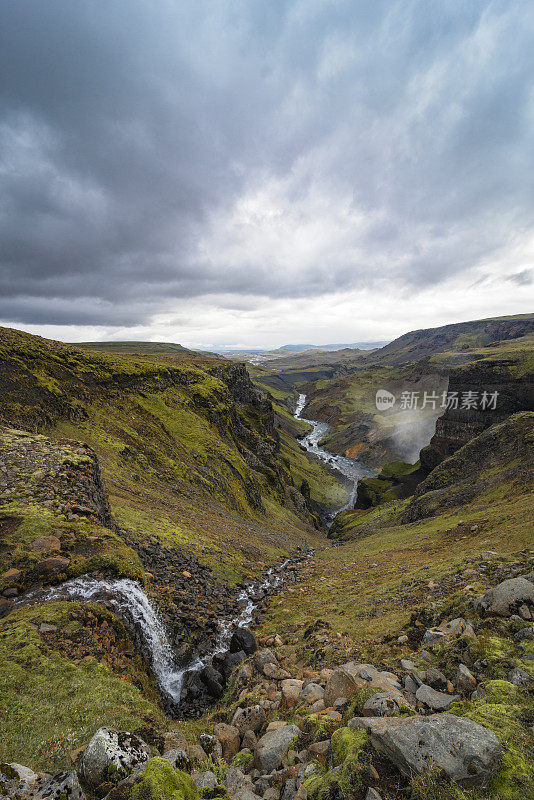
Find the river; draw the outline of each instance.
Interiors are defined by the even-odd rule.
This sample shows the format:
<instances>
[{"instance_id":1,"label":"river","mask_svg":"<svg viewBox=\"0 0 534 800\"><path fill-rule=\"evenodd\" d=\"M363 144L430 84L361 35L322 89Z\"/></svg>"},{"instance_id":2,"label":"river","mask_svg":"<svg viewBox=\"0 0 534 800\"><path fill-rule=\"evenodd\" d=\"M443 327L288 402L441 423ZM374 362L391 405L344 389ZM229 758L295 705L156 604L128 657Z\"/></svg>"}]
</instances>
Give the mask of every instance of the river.
<instances>
[{"instance_id":1,"label":"river","mask_svg":"<svg viewBox=\"0 0 534 800\"><path fill-rule=\"evenodd\" d=\"M309 424L313 429L300 440L306 450L335 470L342 474L349 486L349 497L347 503L330 513L329 518L330 523L337 513L354 507L358 482L361 478L374 474L373 470L365 466L356 460L333 454L321 447L320 443L326 436L330 428L328 423L301 417L306 401L306 395L300 392L294 414L294 417Z\"/></svg>"}]
</instances>

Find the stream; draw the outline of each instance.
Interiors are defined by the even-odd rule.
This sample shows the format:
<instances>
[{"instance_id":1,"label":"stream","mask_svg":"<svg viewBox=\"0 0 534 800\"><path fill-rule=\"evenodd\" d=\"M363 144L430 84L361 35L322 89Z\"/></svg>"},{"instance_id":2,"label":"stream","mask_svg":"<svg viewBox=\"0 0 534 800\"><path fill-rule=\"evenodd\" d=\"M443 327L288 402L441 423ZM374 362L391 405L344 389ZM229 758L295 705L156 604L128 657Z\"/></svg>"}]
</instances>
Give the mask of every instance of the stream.
<instances>
[{"instance_id":1,"label":"stream","mask_svg":"<svg viewBox=\"0 0 534 800\"><path fill-rule=\"evenodd\" d=\"M185 664L178 664L164 624L156 608L139 583L129 579L102 579L90 576L82 576L46 590L38 590L25 596L21 604L58 600L70 600L84 602L97 602L103 604L116 614L118 618L129 623L140 637L143 649L148 658L163 697L175 708L179 705L185 678L191 673L197 673L212 662L214 657L227 652L233 629L248 626L253 620L257 605L268 594L283 586L294 573L295 566L313 554L303 554L276 564L268 570L264 577L247 582L235 597L233 603L238 609L237 613L219 620L219 628L214 645L203 657L195 656Z\"/></svg>"},{"instance_id":2,"label":"stream","mask_svg":"<svg viewBox=\"0 0 534 800\"><path fill-rule=\"evenodd\" d=\"M312 430L300 440L306 450L342 474L351 487L347 503L331 512L328 518L330 524L337 513L353 508L356 500L357 486L358 482L361 478L374 474L372 470L356 460L333 454L322 448L319 443L326 437L330 427L328 423L305 418L301 415L306 402L306 395L300 392L294 414L295 418L305 422L312 426Z\"/></svg>"}]
</instances>

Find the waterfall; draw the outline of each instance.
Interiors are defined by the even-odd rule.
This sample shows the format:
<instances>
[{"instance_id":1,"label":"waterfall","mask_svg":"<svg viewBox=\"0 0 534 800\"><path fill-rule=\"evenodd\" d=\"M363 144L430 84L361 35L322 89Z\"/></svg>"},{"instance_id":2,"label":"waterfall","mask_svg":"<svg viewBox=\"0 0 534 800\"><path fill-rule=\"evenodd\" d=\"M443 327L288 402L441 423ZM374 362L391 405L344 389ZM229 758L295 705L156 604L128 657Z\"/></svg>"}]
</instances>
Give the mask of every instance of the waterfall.
<instances>
[{"instance_id":1,"label":"waterfall","mask_svg":"<svg viewBox=\"0 0 534 800\"><path fill-rule=\"evenodd\" d=\"M291 559L287 559L280 564L270 568L264 578L252 581L241 590L234 600L242 608L237 614L219 620L219 632L213 649L203 657L195 657L185 665L177 665L176 660L163 623L155 607L141 586L131 579L98 579L94 577L84 576L70 580L56 587L26 595L22 603L56 600L92 601L103 604L119 616L128 618L142 637L144 648L150 658L152 669L162 692L177 704L180 700L185 673L200 671L216 655L226 652L234 628L247 626L252 621L255 608L267 590L280 587L284 582L286 569Z\"/></svg>"}]
</instances>

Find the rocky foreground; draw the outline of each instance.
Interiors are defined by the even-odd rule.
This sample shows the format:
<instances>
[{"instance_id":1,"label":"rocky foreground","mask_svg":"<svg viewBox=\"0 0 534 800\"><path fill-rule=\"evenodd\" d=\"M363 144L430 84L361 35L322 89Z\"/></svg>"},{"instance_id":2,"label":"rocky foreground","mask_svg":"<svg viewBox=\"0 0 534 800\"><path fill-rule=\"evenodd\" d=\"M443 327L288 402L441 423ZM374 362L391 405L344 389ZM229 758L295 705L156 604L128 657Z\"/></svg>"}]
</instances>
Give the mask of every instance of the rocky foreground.
<instances>
[{"instance_id":1,"label":"rocky foreground","mask_svg":"<svg viewBox=\"0 0 534 800\"><path fill-rule=\"evenodd\" d=\"M534 782L534 772L525 755L532 746L534 708L528 697L534 659L534 571L504 580L473 601L473 619L443 619L436 627L425 630L412 659L402 658L388 669L351 661L332 669L301 669L292 675L282 654L283 636L277 635L260 640L260 648L249 630L238 629L231 640L231 650L248 656L234 672L223 704L207 719L180 725L163 735L146 737L101 727L84 749L72 753L73 770L51 775L36 772L16 763L0 765L1 799L72 800L103 798L110 800L190 800L228 796L234 800L290 800L418 798L526 798ZM499 627L498 652L491 652L486 635L489 620ZM496 659L511 666L504 680L491 679ZM439 655L455 667L447 673L433 666Z\"/></svg>"}]
</instances>

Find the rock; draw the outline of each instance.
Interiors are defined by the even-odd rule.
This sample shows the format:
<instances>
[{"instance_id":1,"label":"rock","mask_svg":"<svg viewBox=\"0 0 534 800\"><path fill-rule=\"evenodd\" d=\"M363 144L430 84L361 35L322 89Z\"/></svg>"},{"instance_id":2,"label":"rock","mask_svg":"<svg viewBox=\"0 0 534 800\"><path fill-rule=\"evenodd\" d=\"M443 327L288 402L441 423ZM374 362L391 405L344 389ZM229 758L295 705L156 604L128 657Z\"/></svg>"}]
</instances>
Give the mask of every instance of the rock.
<instances>
[{"instance_id":1,"label":"rock","mask_svg":"<svg viewBox=\"0 0 534 800\"><path fill-rule=\"evenodd\" d=\"M22 574L21 570L15 568L11 568L6 571L0 575L0 576L4 581L13 582L18 581Z\"/></svg>"},{"instance_id":2,"label":"rock","mask_svg":"<svg viewBox=\"0 0 534 800\"><path fill-rule=\"evenodd\" d=\"M454 683L457 689L462 692L468 692L473 690L476 686L477 682L476 680L468 668L464 664L460 664L457 671Z\"/></svg>"},{"instance_id":3,"label":"rock","mask_svg":"<svg viewBox=\"0 0 534 800\"><path fill-rule=\"evenodd\" d=\"M530 627L526 627L521 629L514 634L514 641L519 642L526 640L530 641L534 639L534 626Z\"/></svg>"},{"instance_id":4,"label":"rock","mask_svg":"<svg viewBox=\"0 0 534 800\"><path fill-rule=\"evenodd\" d=\"M188 743L184 735L180 731L176 730L166 732L163 736L164 743L163 748L164 752L165 751L176 749L181 750L185 750Z\"/></svg>"},{"instance_id":5,"label":"rock","mask_svg":"<svg viewBox=\"0 0 534 800\"><path fill-rule=\"evenodd\" d=\"M309 746L308 751L311 757L316 759L322 763L326 761L330 752L331 748L330 740L326 739L315 743Z\"/></svg>"},{"instance_id":6,"label":"rock","mask_svg":"<svg viewBox=\"0 0 534 800\"><path fill-rule=\"evenodd\" d=\"M264 672L264 668L269 662L278 666L278 661L274 653L270 649L266 648L261 650L256 651L253 659L254 665L259 672L262 673Z\"/></svg>"},{"instance_id":7,"label":"rock","mask_svg":"<svg viewBox=\"0 0 534 800\"><path fill-rule=\"evenodd\" d=\"M465 786L485 785L499 768L502 757L502 749L496 736L493 732L466 718L444 713L423 717L374 719L362 718L351 720L349 727L362 727L369 732L372 746L396 765L406 777L411 778L415 774L426 774L433 768L444 771L451 780Z\"/></svg>"},{"instance_id":8,"label":"rock","mask_svg":"<svg viewBox=\"0 0 534 800\"><path fill-rule=\"evenodd\" d=\"M35 800L64 800L68 797L68 800L85 800L85 795L80 785L76 772L63 772L50 777L49 779L34 796Z\"/></svg>"},{"instance_id":9,"label":"rock","mask_svg":"<svg viewBox=\"0 0 534 800\"><path fill-rule=\"evenodd\" d=\"M301 691L298 699L302 702L306 702L308 705L312 705L319 701L324 699L324 688L317 683L311 682L304 686L304 687Z\"/></svg>"},{"instance_id":10,"label":"rock","mask_svg":"<svg viewBox=\"0 0 534 800\"><path fill-rule=\"evenodd\" d=\"M202 762L207 759L207 755L203 749L200 744L187 744L185 748L185 752L191 762L196 763Z\"/></svg>"},{"instance_id":11,"label":"rock","mask_svg":"<svg viewBox=\"0 0 534 800\"><path fill-rule=\"evenodd\" d=\"M446 711L452 703L460 699L460 695L452 695L437 691L426 685L422 684L417 690L415 695L417 700L423 703L433 710L436 711Z\"/></svg>"},{"instance_id":12,"label":"rock","mask_svg":"<svg viewBox=\"0 0 534 800\"><path fill-rule=\"evenodd\" d=\"M50 536L43 536L36 539L29 544L27 549L39 552L61 551L61 544L60 539L52 535Z\"/></svg>"},{"instance_id":13,"label":"rock","mask_svg":"<svg viewBox=\"0 0 534 800\"><path fill-rule=\"evenodd\" d=\"M229 648L231 653L242 651L247 655L250 655L258 650L256 639L254 635L248 628L236 628L231 636Z\"/></svg>"},{"instance_id":14,"label":"rock","mask_svg":"<svg viewBox=\"0 0 534 800\"><path fill-rule=\"evenodd\" d=\"M442 672L434 668L430 668L425 671L424 679L424 683L428 685L435 690L442 691L446 690L447 686L447 678Z\"/></svg>"},{"instance_id":15,"label":"rock","mask_svg":"<svg viewBox=\"0 0 534 800\"><path fill-rule=\"evenodd\" d=\"M300 732L299 728L295 725L286 725L276 730L272 730L264 735L258 742L255 753L255 764L258 769L268 772L271 772L279 766L293 741L299 736Z\"/></svg>"},{"instance_id":16,"label":"rock","mask_svg":"<svg viewBox=\"0 0 534 800\"><path fill-rule=\"evenodd\" d=\"M118 732L111 728L102 727L97 731L85 749L79 763L78 772L82 780L93 790L106 780L117 783L136 767L148 761L151 755L149 747L143 740L127 732Z\"/></svg>"},{"instance_id":17,"label":"rock","mask_svg":"<svg viewBox=\"0 0 534 800\"><path fill-rule=\"evenodd\" d=\"M508 617L517 611L520 606L524 604L529 605L534 605L534 583L522 577L505 580L476 600L474 605L477 611L481 614L490 614L500 616Z\"/></svg>"},{"instance_id":18,"label":"rock","mask_svg":"<svg viewBox=\"0 0 534 800\"><path fill-rule=\"evenodd\" d=\"M320 700L319 700L314 703L309 708L309 713L318 713L324 710L326 707L323 699L322 699Z\"/></svg>"},{"instance_id":19,"label":"rock","mask_svg":"<svg viewBox=\"0 0 534 800\"><path fill-rule=\"evenodd\" d=\"M280 792L277 788L273 787L269 787L263 794L263 800L280 800Z\"/></svg>"},{"instance_id":20,"label":"rock","mask_svg":"<svg viewBox=\"0 0 534 800\"><path fill-rule=\"evenodd\" d=\"M172 749L165 752L162 757L170 763L175 768L190 773L191 771L191 761L184 749Z\"/></svg>"},{"instance_id":21,"label":"rock","mask_svg":"<svg viewBox=\"0 0 534 800\"><path fill-rule=\"evenodd\" d=\"M255 794L251 778L238 769L231 766L225 773L224 782L228 795L235 800L253 800L259 796Z\"/></svg>"},{"instance_id":22,"label":"rock","mask_svg":"<svg viewBox=\"0 0 534 800\"><path fill-rule=\"evenodd\" d=\"M365 796L365 800L382 800L381 796L376 790L371 787L372 788L369 788Z\"/></svg>"},{"instance_id":23,"label":"rock","mask_svg":"<svg viewBox=\"0 0 534 800\"><path fill-rule=\"evenodd\" d=\"M443 622L437 628L427 630L424 635L423 639L424 645L432 646L447 640L452 637L475 638L475 633L471 624L462 618L456 618L449 622Z\"/></svg>"},{"instance_id":24,"label":"rock","mask_svg":"<svg viewBox=\"0 0 534 800\"><path fill-rule=\"evenodd\" d=\"M400 659L400 665L402 669L408 671L412 671L416 670L416 666L411 660L405 659Z\"/></svg>"},{"instance_id":25,"label":"rock","mask_svg":"<svg viewBox=\"0 0 534 800\"><path fill-rule=\"evenodd\" d=\"M422 682L415 676L408 675L404 677L403 684L406 691L414 695Z\"/></svg>"},{"instance_id":26,"label":"rock","mask_svg":"<svg viewBox=\"0 0 534 800\"><path fill-rule=\"evenodd\" d=\"M43 634L44 633L52 633L57 631L57 626L52 624L42 623L41 623L39 627L39 633Z\"/></svg>"},{"instance_id":27,"label":"rock","mask_svg":"<svg viewBox=\"0 0 534 800\"><path fill-rule=\"evenodd\" d=\"M45 580L52 578L61 573L66 571L70 563L70 559L60 556L56 556L45 559L38 564L35 569L37 574Z\"/></svg>"},{"instance_id":28,"label":"rock","mask_svg":"<svg viewBox=\"0 0 534 800\"><path fill-rule=\"evenodd\" d=\"M200 734L199 739L200 745L205 753L215 759L222 758L223 754L222 744L216 736L207 734Z\"/></svg>"},{"instance_id":29,"label":"rock","mask_svg":"<svg viewBox=\"0 0 534 800\"><path fill-rule=\"evenodd\" d=\"M327 708L333 705L336 699L350 697L362 688L370 687L391 693L392 697L401 705L406 704L396 677L390 673L381 673L372 665L349 662L336 669L328 679L326 685L324 695L324 701Z\"/></svg>"},{"instance_id":30,"label":"rock","mask_svg":"<svg viewBox=\"0 0 534 800\"><path fill-rule=\"evenodd\" d=\"M214 728L214 734L220 742L222 747L223 757L230 762L234 755L239 751L240 745L240 735L237 727L223 723L218 723Z\"/></svg>"},{"instance_id":31,"label":"rock","mask_svg":"<svg viewBox=\"0 0 534 800\"><path fill-rule=\"evenodd\" d=\"M211 665L206 665L200 672L200 678L202 682L206 687L210 695L215 698L220 698L224 690L224 684L225 682L223 676Z\"/></svg>"},{"instance_id":32,"label":"rock","mask_svg":"<svg viewBox=\"0 0 534 800\"><path fill-rule=\"evenodd\" d=\"M218 784L217 778L213 772L209 771L204 771L194 778L197 789L210 788L215 788Z\"/></svg>"},{"instance_id":33,"label":"rock","mask_svg":"<svg viewBox=\"0 0 534 800\"><path fill-rule=\"evenodd\" d=\"M242 749L248 748L252 752L255 748L257 744L257 739L256 735L254 731L248 728L245 732L242 738Z\"/></svg>"},{"instance_id":34,"label":"rock","mask_svg":"<svg viewBox=\"0 0 534 800\"><path fill-rule=\"evenodd\" d=\"M237 673L237 677L240 683L247 683L252 678L253 672L253 668L251 664L247 663L241 666Z\"/></svg>"},{"instance_id":35,"label":"rock","mask_svg":"<svg viewBox=\"0 0 534 800\"><path fill-rule=\"evenodd\" d=\"M516 686L527 686L529 682L530 678L529 674L526 671L519 668L515 668L508 672L507 677L508 681Z\"/></svg>"},{"instance_id":36,"label":"rock","mask_svg":"<svg viewBox=\"0 0 534 800\"><path fill-rule=\"evenodd\" d=\"M233 716L231 725L236 728L242 737L248 730L252 730L255 734L259 733L265 722L265 711L261 706L257 705L244 708L238 708Z\"/></svg>"},{"instance_id":37,"label":"rock","mask_svg":"<svg viewBox=\"0 0 534 800\"><path fill-rule=\"evenodd\" d=\"M399 711L399 706L391 696L387 693L377 693L367 700L364 704L362 710L363 715L367 717L376 717L391 716Z\"/></svg>"},{"instance_id":38,"label":"rock","mask_svg":"<svg viewBox=\"0 0 534 800\"><path fill-rule=\"evenodd\" d=\"M275 720L267 724L266 733L268 733L275 730L278 730L286 726L288 724L283 720Z\"/></svg>"},{"instance_id":39,"label":"rock","mask_svg":"<svg viewBox=\"0 0 534 800\"><path fill-rule=\"evenodd\" d=\"M264 665L263 671L264 675L269 678L273 680L283 680L291 678L290 673L282 668L277 664L270 662Z\"/></svg>"},{"instance_id":40,"label":"rock","mask_svg":"<svg viewBox=\"0 0 534 800\"><path fill-rule=\"evenodd\" d=\"M522 576L524 579L534 584L534 570Z\"/></svg>"},{"instance_id":41,"label":"rock","mask_svg":"<svg viewBox=\"0 0 534 800\"><path fill-rule=\"evenodd\" d=\"M303 685L303 681L290 678L281 681L282 704L286 708L293 708L298 702L300 693Z\"/></svg>"}]
</instances>

